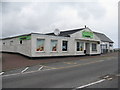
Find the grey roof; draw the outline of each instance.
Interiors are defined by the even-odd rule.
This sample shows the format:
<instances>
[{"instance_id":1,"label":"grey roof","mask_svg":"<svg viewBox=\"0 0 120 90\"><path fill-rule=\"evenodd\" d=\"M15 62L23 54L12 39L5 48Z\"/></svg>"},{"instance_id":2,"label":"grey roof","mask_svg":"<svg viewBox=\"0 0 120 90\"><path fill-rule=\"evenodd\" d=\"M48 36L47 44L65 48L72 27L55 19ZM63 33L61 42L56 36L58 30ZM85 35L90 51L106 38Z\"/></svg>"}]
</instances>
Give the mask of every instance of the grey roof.
<instances>
[{"instance_id":1,"label":"grey roof","mask_svg":"<svg viewBox=\"0 0 120 90\"><path fill-rule=\"evenodd\" d=\"M70 34L72 34L82 30L86 28L81 28L79 29L69 30L65 31L61 31L59 35L58 36L66 37L70 37ZM104 34L103 33L93 32L94 33L99 37L101 41L109 42L113 43L113 41ZM57 36L53 34L55 33L40 34L42 33L30 33L28 34L21 35L10 37L4 38L1 40L9 39L21 36L29 35L34 34L47 35Z\"/></svg>"},{"instance_id":2,"label":"grey roof","mask_svg":"<svg viewBox=\"0 0 120 90\"><path fill-rule=\"evenodd\" d=\"M77 29L64 31L61 31L59 35L58 36L70 37L70 34L72 34L81 30L86 29L84 28L80 28L82 29ZM45 35L51 35L55 36L55 34L53 33L48 33Z\"/></svg>"},{"instance_id":3,"label":"grey roof","mask_svg":"<svg viewBox=\"0 0 120 90\"><path fill-rule=\"evenodd\" d=\"M84 28L80 28L82 29L77 29L64 31L61 31L59 35L58 36L70 37L70 34L72 34L81 30L86 29ZM99 37L101 41L108 42L109 42L113 43L114 42L110 39L104 34L103 33L93 32L94 33ZM45 35L51 35L55 36L54 33L48 33Z\"/></svg>"},{"instance_id":4,"label":"grey roof","mask_svg":"<svg viewBox=\"0 0 120 90\"><path fill-rule=\"evenodd\" d=\"M104 34L102 33L94 32L100 39L101 41L115 43L113 41Z\"/></svg>"},{"instance_id":5,"label":"grey roof","mask_svg":"<svg viewBox=\"0 0 120 90\"><path fill-rule=\"evenodd\" d=\"M26 34L13 36L2 38L0 40L3 40L15 38L22 36L27 36L32 34L36 34L43 35L45 34L37 33L30 33Z\"/></svg>"},{"instance_id":6,"label":"grey roof","mask_svg":"<svg viewBox=\"0 0 120 90\"><path fill-rule=\"evenodd\" d=\"M20 37L18 36L22 36L31 35L31 33L27 34L26 34L13 36L2 38L2 40L10 39Z\"/></svg>"}]
</instances>

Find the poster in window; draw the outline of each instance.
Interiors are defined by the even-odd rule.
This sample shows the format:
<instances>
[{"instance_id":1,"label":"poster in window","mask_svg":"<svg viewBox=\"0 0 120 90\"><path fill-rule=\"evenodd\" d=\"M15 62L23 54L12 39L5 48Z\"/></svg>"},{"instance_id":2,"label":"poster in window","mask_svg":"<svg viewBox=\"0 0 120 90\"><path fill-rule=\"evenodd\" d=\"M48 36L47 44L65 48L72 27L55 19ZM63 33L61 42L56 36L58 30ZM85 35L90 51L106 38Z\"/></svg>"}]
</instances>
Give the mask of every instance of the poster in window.
<instances>
[{"instance_id":1,"label":"poster in window","mask_svg":"<svg viewBox=\"0 0 120 90\"><path fill-rule=\"evenodd\" d=\"M44 40L42 39L37 39L37 46L36 51L44 51Z\"/></svg>"},{"instance_id":2,"label":"poster in window","mask_svg":"<svg viewBox=\"0 0 120 90\"><path fill-rule=\"evenodd\" d=\"M57 51L57 40L51 40L51 51Z\"/></svg>"},{"instance_id":3,"label":"poster in window","mask_svg":"<svg viewBox=\"0 0 120 90\"><path fill-rule=\"evenodd\" d=\"M83 42L77 42L77 51L83 51L83 46L84 48Z\"/></svg>"},{"instance_id":4,"label":"poster in window","mask_svg":"<svg viewBox=\"0 0 120 90\"><path fill-rule=\"evenodd\" d=\"M80 51L83 51L83 43L81 41L80 46Z\"/></svg>"},{"instance_id":5,"label":"poster in window","mask_svg":"<svg viewBox=\"0 0 120 90\"><path fill-rule=\"evenodd\" d=\"M62 51L67 51L67 41L63 41L62 47Z\"/></svg>"}]
</instances>

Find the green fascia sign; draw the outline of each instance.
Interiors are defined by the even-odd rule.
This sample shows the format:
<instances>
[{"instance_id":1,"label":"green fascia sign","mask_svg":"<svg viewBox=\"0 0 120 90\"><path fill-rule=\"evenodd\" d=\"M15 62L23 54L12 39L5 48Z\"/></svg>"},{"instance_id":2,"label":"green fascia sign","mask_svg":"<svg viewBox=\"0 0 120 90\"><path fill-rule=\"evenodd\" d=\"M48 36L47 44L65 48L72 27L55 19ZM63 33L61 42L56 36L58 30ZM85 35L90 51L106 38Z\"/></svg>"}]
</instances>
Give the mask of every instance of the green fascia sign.
<instances>
[{"instance_id":1,"label":"green fascia sign","mask_svg":"<svg viewBox=\"0 0 120 90\"><path fill-rule=\"evenodd\" d=\"M19 40L30 40L31 38L30 34L29 36L21 36L20 35Z\"/></svg>"},{"instance_id":2,"label":"green fascia sign","mask_svg":"<svg viewBox=\"0 0 120 90\"><path fill-rule=\"evenodd\" d=\"M83 37L93 38L93 32L83 31L82 34Z\"/></svg>"}]
</instances>

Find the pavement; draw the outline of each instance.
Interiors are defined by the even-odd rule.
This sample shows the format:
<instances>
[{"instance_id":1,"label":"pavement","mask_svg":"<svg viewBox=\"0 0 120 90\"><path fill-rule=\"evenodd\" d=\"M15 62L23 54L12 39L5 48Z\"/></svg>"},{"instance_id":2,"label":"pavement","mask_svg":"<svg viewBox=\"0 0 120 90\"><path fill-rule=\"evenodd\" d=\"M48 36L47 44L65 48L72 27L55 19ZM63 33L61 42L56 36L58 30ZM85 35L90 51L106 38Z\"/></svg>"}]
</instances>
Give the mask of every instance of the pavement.
<instances>
[{"instance_id":1,"label":"pavement","mask_svg":"<svg viewBox=\"0 0 120 90\"><path fill-rule=\"evenodd\" d=\"M38 64L30 66L28 66L24 67L11 70L7 71L2 73L2 75L13 74L20 73L25 72L23 73L28 72L32 72L42 70L49 70L54 69L67 68L75 66L87 64L88 62L88 64L91 63L98 62L101 61L99 62L104 61L102 59L104 58L100 56L99 58L88 58L86 59L87 58L74 60L66 61L68 60L64 61L66 60L62 61L62 59L60 63L60 61L58 62L46 63L42 64ZM107 60L109 60L109 57L103 57ZM114 57L111 57L111 60L113 58L114 60ZM97 59L97 61L95 60Z\"/></svg>"},{"instance_id":2,"label":"pavement","mask_svg":"<svg viewBox=\"0 0 120 90\"><path fill-rule=\"evenodd\" d=\"M118 88L118 81L117 81L119 76L118 71L118 57L116 54L112 56L100 56L96 58L93 58L77 59L69 61L65 61L65 60L60 62L48 63L37 65L33 65L35 66L21 68L14 70L9 71L2 73L3 87L4 88L65 88L78 89L82 87L83 88ZM109 78L104 78L104 77L108 77Z\"/></svg>"},{"instance_id":3,"label":"pavement","mask_svg":"<svg viewBox=\"0 0 120 90\"><path fill-rule=\"evenodd\" d=\"M66 61L81 60L89 58L99 58L99 55L95 56L85 56L71 57L66 57L52 58L36 58L38 59L32 58L28 58L18 54L5 53L0 53L1 54L2 54L1 57L2 55L2 60L0 60L1 62L0 63L2 63L2 71L6 72L7 71L13 70L26 67L31 67L32 66L44 64L48 63L52 63ZM116 52L114 53L101 54L100 56L103 57L107 55L107 56L111 56L116 54L118 52Z\"/></svg>"}]
</instances>

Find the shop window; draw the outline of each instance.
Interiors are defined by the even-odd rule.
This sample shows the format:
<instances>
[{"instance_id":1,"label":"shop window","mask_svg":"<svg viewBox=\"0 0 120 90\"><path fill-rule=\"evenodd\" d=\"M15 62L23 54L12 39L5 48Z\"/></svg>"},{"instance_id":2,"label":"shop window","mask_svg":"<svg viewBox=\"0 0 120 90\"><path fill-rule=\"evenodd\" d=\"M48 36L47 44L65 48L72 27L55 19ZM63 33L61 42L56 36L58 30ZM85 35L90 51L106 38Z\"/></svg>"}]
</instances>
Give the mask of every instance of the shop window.
<instances>
[{"instance_id":1,"label":"shop window","mask_svg":"<svg viewBox=\"0 0 120 90\"><path fill-rule=\"evenodd\" d=\"M62 44L62 51L67 51L67 47L68 41L63 41Z\"/></svg>"},{"instance_id":2,"label":"shop window","mask_svg":"<svg viewBox=\"0 0 120 90\"><path fill-rule=\"evenodd\" d=\"M57 51L57 40L51 40L51 51Z\"/></svg>"},{"instance_id":3,"label":"shop window","mask_svg":"<svg viewBox=\"0 0 120 90\"><path fill-rule=\"evenodd\" d=\"M92 43L92 51L97 51L97 44Z\"/></svg>"},{"instance_id":4,"label":"shop window","mask_svg":"<svg viewBox=\"0 0 120 90\"><path fill-rule=\"evenodd\" d=\"M84 46L83 42L77 42L77 51L83 51L84 47Z\"/></svg>"},{"instance_id":5,"label":"shop window","mask_svg":"<svg viewBox=\"0 0 120 90\"><path fill-rule=\"evenodd\" d=\"M43 39L37 39L37 45L36 43L37 46L36 51L44 51L44 44L45 40Z\"/></svg>"}]
</instances>

